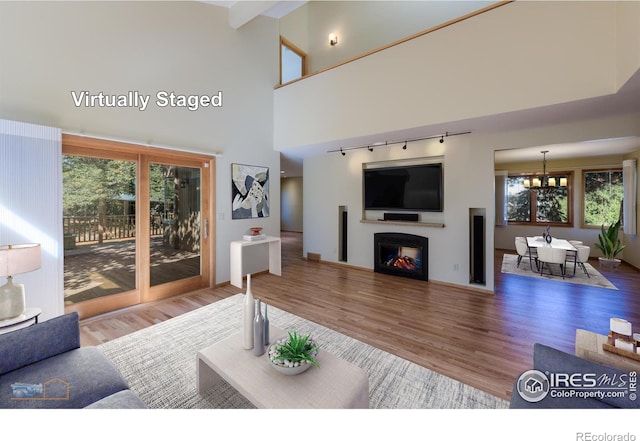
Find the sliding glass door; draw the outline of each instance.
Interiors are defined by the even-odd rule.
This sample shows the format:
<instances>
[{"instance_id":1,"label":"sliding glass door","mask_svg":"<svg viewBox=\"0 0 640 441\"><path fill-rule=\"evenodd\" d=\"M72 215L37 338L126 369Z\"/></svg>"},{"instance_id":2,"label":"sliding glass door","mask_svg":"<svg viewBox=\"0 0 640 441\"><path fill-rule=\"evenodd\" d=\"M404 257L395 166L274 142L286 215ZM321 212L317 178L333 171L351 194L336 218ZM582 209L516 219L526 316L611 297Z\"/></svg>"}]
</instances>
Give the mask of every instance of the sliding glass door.
<instances>
[{"instance_id":1,"label":"sliding glass door","mask_svg":"<svg viewBox=\"0 0 640 441\"><path fill-rule=\"evenodd\" d=\"M201 177L200 169L173 165L151 164L151 221L153 226L150 238L150 285L155 286L200 275L201 271Z\"/></svg>"},{"instance_id":2,"label":"sliding glass door","mask_svg":"<svg viewBox=\"0 0 640 441\"><path fill-rule=\"evenodd\" d=\"M142 147L137 151L133 146L108 143L107 148L99 148L106 142L68 135L63 137L63 183L65 252L64 267L65 310L78 312L85 317L182 293L210 285L211 272L209 251L212 243L208 237L210 205L209 198L213 158L196 157Z\"/></svg>"}]
</instances>

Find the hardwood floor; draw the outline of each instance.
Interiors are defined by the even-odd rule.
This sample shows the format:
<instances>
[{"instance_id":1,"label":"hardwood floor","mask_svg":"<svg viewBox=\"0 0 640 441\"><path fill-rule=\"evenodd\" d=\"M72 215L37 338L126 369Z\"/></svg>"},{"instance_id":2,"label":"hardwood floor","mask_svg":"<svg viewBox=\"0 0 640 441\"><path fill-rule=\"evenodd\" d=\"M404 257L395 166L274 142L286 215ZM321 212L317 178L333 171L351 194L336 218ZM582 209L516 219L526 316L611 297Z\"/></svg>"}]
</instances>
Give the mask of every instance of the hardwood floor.
<instances>
[{"instance_id":1,"label":"hardwood floor","mask_svg":"<svg viewBox=\"0 0 640 441\"><path fill-rule=\"evenodd\" d=\"M495 264L496 293L493 295L438 283L401 278L334 264L303 260L301 234L282 232L282 277L262 274L252 277L252 290L255 296L272 305L333 329L428 368L507 400L510 396L514 380L522 372L532 367L532 343L539 342L573 353L576 328L581 328L604 334L608 332L610 317L621 317L640 325L640 271L624 263L615 271L600 271L618 287L617 291L505 274L500 273L503 251L496 251ZM96 345L146 327L240 292L238 288L227 285L219 288L202 290L151 304L140 305L105 315L81 321L81 345Z\"/></svg>"}]
</instances>

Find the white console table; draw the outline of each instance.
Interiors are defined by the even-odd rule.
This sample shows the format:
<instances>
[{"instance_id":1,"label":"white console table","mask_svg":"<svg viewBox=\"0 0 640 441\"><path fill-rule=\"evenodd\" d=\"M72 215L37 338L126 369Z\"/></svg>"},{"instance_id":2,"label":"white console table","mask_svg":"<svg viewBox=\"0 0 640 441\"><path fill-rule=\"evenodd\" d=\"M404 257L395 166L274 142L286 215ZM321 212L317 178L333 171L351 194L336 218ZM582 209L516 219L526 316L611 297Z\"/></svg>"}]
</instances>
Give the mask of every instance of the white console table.
<instances>
[{"instance_id":1,"label":"white console table","mask_svg":"<svg viewBox=\"0 0 640 441\"><path fill-rule=\"evenodd\" d=\"M238 240L240 241L232 241L230 245L230 281L232 285L241 288L243 287L243 276L268 270L273 274L281 276L281 241L279 237L267 236L264 240L252 241Z\"/></svg>"}]
</instances>

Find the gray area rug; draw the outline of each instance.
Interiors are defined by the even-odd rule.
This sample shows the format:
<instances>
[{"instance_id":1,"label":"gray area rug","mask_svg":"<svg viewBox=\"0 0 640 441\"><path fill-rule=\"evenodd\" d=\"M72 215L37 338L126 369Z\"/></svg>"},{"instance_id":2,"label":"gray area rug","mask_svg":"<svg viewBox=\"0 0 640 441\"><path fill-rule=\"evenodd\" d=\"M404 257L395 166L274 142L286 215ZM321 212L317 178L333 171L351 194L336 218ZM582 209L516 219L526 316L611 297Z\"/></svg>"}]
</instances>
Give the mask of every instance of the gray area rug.
<instances>
[{"instance_id":1,"label":"gray area rug","mask_svg":"<svg viewBox=\"0 0 640 441\"><path fill-rule=\"evenodd\" d=\"M565 278L563 281L558 265L551 265L552 269L554 275L549 275L549 269L545 266L544 273L542 276L536 271L531 269L528 256L523 258L518 269L517 265L517 255L509 254L504 254L502 265L501 272L531 277L540 277L550 280L603 288L617 290L615 286L590 264L585 262L585 266L590 277L584 274L583 270L579 267L576 268L575 276L573 276L573 263L569 264L566 273Z\"/></svg>"},{"instance_id":2,"label":"gray area rug","mask_svg":"<svg viewBox=\"0 0 640 441\"><path fill-rule=\"evenodd\" d=\"M253 408L252 404L226 383L213 387L200 397L196 390L196 352L240 330L243 293L228 298L99 346L121 371L131 387L150 408L178 409L187 408ZM363 368L368 373L370 394L369 408L402 409L502 409L508 407L508 402L332 330L273 307L269 307L270 323L285 330L296 330L303 333L311 333L321 346L321 350L330 352Z\"/></svg>"}]
</instances>

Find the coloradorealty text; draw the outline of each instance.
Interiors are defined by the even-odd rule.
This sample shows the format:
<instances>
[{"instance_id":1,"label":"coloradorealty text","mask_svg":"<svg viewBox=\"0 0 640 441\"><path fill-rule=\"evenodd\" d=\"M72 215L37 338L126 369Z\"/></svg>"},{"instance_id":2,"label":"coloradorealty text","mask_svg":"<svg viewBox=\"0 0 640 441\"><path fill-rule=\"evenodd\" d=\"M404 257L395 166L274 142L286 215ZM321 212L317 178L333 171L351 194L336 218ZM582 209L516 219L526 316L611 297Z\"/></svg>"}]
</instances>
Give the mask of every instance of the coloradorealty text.
<instances>
[{"instance_id":1,"label":"coloradorealty text","mask_svg":"<svg viewBox=\"0 0 640 441\"><path fill-rule=\"evenodd\" d=\"M140 112L147 109L151 99L151 95L146 95L136 91L131 91L121 94L106 94L102 92L96 93L92 93L88 91L71 91L71 96L76 107L131 108L137 108ZM195 111L203 107L222 107L223 99L222 90L212 95L183 95L165 91L158 91L155 95L155 105L162 108L169 107L181 107L186 108L191 111Z\"/></svg>"}]
</instances>

